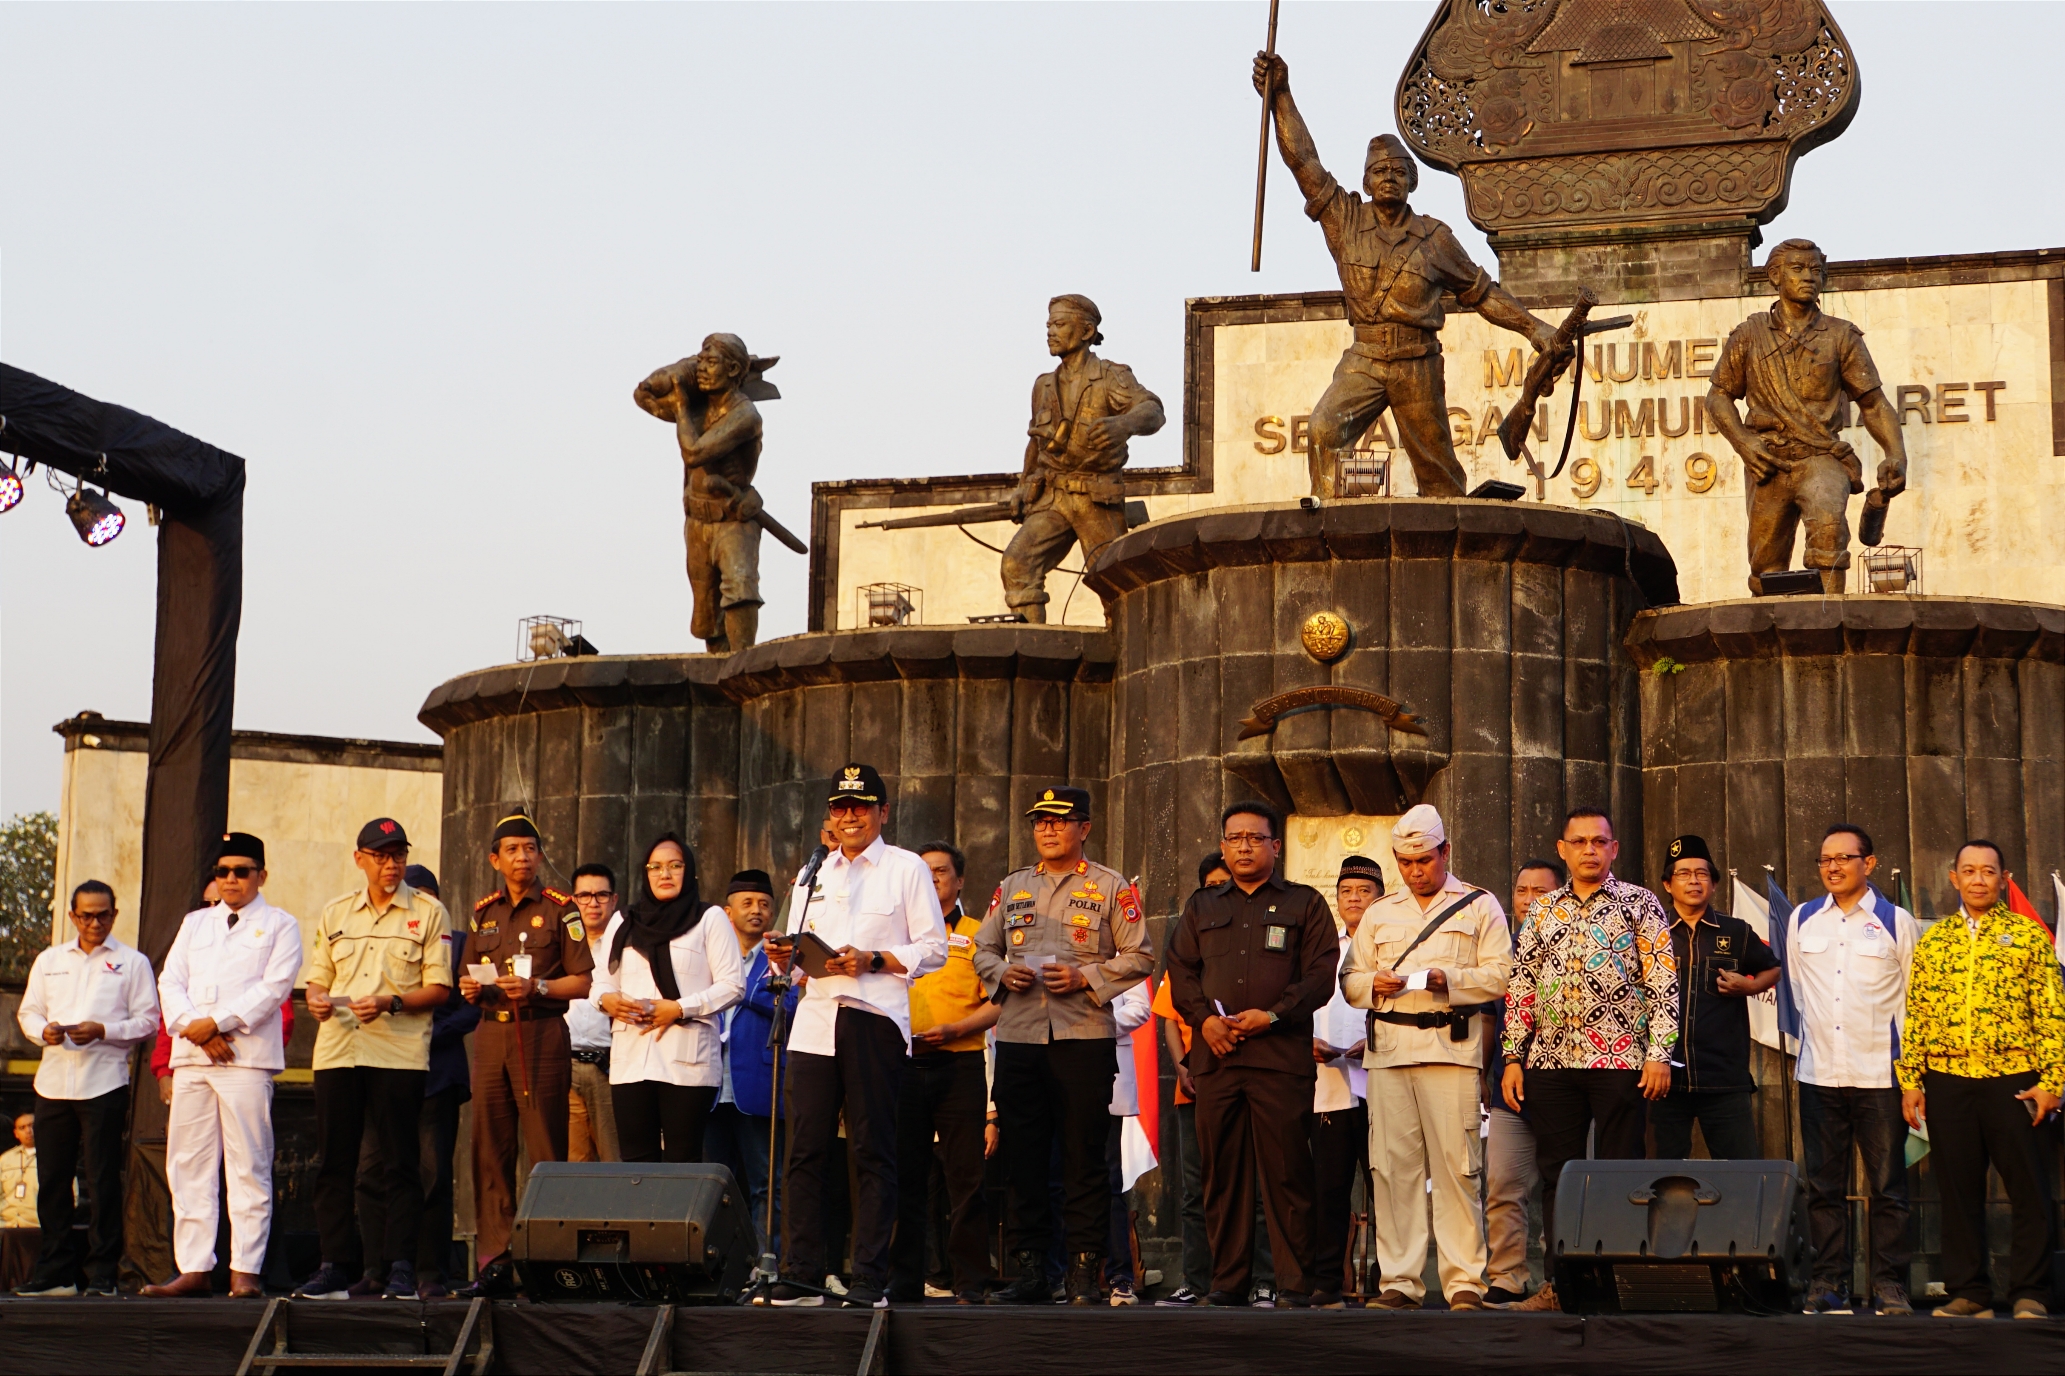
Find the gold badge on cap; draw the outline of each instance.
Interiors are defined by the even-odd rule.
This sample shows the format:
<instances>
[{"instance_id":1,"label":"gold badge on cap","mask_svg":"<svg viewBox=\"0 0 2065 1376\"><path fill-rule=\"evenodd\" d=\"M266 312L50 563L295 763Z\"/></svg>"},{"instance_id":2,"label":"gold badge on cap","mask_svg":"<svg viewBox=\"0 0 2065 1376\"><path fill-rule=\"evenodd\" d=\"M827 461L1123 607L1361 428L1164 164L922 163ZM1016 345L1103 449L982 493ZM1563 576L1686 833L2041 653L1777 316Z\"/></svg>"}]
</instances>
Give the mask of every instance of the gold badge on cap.
<instances>
[{"instance_id":1,"label":"gold badge on cap","mask_svg":"<svg viewBox=\"0 0 2065 1376\"><path fill-rule=\"evenodd\" d=\"M1050 802L1055 800L1055 793L1053 789L1048 789L1044 792L1043 801L1048 801Z\"/></svg>"},{"instance_id":2,"label":"gold badge on cap","mask_svg":"<svg viewBox=\"0 0 2065 1376\"><path fill-rule=\"evenodd\" d=\"M1669 848L1669 855L1674 859L1681 856L1683 849L1683 843L1682 839L1674 839Z\"/></svg>"},{"instance_id":3,"label":"gold badge on cap","mask_svg":"<svg viewBox=\"0 0 2065 1376\"><path fill-rule=\"evenodd\" d=\"M859 766L847 766L844 771L844 777L849 780L859 779L860 771Z\"/></svg>"}]
</instances>

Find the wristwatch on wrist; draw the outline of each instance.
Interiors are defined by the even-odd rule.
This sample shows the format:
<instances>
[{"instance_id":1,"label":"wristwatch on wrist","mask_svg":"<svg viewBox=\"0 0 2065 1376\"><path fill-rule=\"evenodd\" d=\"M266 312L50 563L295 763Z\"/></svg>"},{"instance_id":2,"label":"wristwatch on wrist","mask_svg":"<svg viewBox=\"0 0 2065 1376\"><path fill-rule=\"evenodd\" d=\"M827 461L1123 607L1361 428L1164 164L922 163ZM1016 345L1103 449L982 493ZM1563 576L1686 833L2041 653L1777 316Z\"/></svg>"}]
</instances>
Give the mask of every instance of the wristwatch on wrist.
<instances>
[{"instance_id":1,"label":"wristwatch on wrist","mask_svg":"<svg viewBox=\"0 0 2065 1376\"><path fill-rule=\"evenodd\" d=\"M870 954L868 965L869 971L879 973L885 966L885 954L880 951L875 951Z\"/></svg>"},{"instance_id":2,"label":"wristwatch on wrist","mask_svg":"<svg viewBox=\"0 0 2065 1376\"><path fill-rule=\"evenodd\" d=\"M532 989L535 996L542 998L550 998L547 987L547 981L542 978L537 978L532 981Z\"/></svg>"},{"instance_id":3,"label":"wristwatch on wrist","mask_svg":"<svg viewBox=\"0 0 2065 1376\"><path fill-rule=\"evenodd\" d=\"M404 1010L404 1001L402 995L396 994L391 997L388 1012L392 1014L401 1014Z\"/></svg>"},{"instance_id":4,"label":"wristwatch on wrist","mask_svg":"<svg viewBox=\"0 0 2065 1376\"><path fill-rule=\"evenodd\" d=\"M1267 1015L1269 1023L1272 1027L1278 1023L1279 1019L1279 1015L1273 1011L1269 1011Z\"/></svg>"}]
</instances>

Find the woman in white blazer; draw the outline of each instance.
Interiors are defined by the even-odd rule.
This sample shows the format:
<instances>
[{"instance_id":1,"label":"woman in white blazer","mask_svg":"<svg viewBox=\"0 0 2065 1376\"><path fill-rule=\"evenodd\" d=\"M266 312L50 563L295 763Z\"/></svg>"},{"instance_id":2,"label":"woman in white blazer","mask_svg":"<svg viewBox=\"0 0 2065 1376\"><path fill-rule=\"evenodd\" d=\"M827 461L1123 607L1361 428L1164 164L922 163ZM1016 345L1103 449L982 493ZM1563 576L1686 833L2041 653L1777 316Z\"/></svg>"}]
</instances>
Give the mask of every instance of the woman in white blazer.
<instances>
[{"instance_id":1,"label":"woman in white blazer","mask_svg":"<svg viewBox=\"0 0 2065 1376\"><path fill-rule=\"evenodd\" d=\"M643 900L611 919L602 942L608 959L595 971L591 996L612 1021L610 1079L621 1154L625 1161L697 1162L702 1159L704 1126L722 1084L721 1013L743 996L744 973L736 936L722 908L701 902L694 853L671 831L652 843L645 860Z\"/></svg>"}]
</instances>

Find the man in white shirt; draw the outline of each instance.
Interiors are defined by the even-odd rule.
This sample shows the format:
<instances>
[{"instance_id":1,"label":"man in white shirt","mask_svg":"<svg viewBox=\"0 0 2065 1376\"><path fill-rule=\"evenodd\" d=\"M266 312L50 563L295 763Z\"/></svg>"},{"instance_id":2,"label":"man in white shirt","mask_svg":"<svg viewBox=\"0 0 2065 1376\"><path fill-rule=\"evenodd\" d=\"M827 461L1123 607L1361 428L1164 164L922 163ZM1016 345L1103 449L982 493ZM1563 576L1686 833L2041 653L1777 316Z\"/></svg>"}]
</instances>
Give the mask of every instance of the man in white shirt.
<instances>
[{"instance_id":1,"label":"man in white shirt","mask_svg":"<svg viewBox=\"0 0 2065 1376\"><path fill-rule=\"evenodd\" d=\"M600 1010L593 996L571 1000L564 1018L569 1030L572 1058L567 1159L571 1162L618 1161L620 1157L609 1079L612 1032L610 1018ZM572 892L598 970L606 963L607 953L601 942L615 912L615 881L612 869L598 862L580 865L571 876Z\"/></svg>"},{"instance_id":2,"label":"man in white shirt","mask_svg":"<svg viewBox=\"0 0 2065 1376\"><path fill-rule=\"evenodd\" d=\"M1798 1020L1797 1076L1813 1270L1807 1303L1810 1312L1851 1311L1850 1191L1853 1149L1862 1155L1870 1200L1872 1306L1885 1315L1913 1312L1902 1279L1912 1255L1904 1152L1907 1130L1894 1071L1904 1023L1909 966L1920 930L1913 917L1877 893L1868 882L1877 865L1872 840L1860 826L1839 822L1829 827L1820 846L1819 873L1828 895L1796 910L1783 933L1784 976Z\"/></svg>"},{"instance_id":3,"label":"man in white shirt","mask_svg":"<svg viewBox=\"0 0 2065 1376\"><path fill-rule=\"evenodd\" d=\"M219 1167L226 1184L230 1221L232 1298L259 1298L273 1203L274 1130L271 1115L274 1077L284 1068L280 1007L290 996L302 963L301 931L297 918L267 902L261 890L267 879L264 843L255 836L235 831L222 838L213 870L218 903L187 915L168 954L159 985L167 1032L175 1039L170 1059L173 1094L167 1130L167 1182L173 1201L175 1279L142 1290L149 1297L207 1296L217 1259Z\"/></svg>"},{"instance_id":4,"label":"man in white shirt","mask_svg":"<svg viewBox=\"0 0 2065 1376\"><path fill-rule=\"evenodd\" d=\"M130 1050L156 1032L157 999L148 959L111 936L117 913L112 888L90 879L73 891L69 915L77 935L72 941L42 951L32 965L17 1016L23 1034L44 1047L35 1079L35 1134L40 1158L37 1206L41 1237L36 1269L17 1295L51 1297L74 1296L81 1257L73 1234L74 1180L83 1154L90 1206L89 1241L85 1258L88 1295L114 1295L122 1238L121 1176L130 1074Z\"/></svg>"},{"instance_id":5,"label":"man in white shirt","mask_svg":"<svg viewBox=\"0 0 2065 1376\"><path fill-rule=\"evenodd\" d=\"M882 841L888 795L879 773L869 764L852 763L835 779L828 802L837 849L825 860L807 892L798 883L790 903L788 942L768 944L770 961L784 970L806 932L837 952L807 984L789 1034L787 1113L789 1128L782 1275L770 1298L778 1306L819 1304L821 1297L787 1281L813 1284L830 1270L825 1252L823 1200L827 1162L844 1112L848 1151L859 1181L853 1246L854 1280L843 1302L851 1307L885 1307L897 1205L896 1112L909 1051L909 988L911 981L944 965L948 948L942 913L930 870L918 855Z\"/></svg>"},{"instance_id":6,"label":"man in white shirt","mask_svg":"<svg viewBox=\"0 0 2065 1376\"><path fill-rule=\"evenodd\" d=\"M1317 1265L1329 1293L1342 1287L1351 1235L1351 1199L1356 1172L1368 1173L1367 1072L1361 1064L1366 1047L1366 1016L1351 1006L1338 986L1330 1002L1314 1018L1314 1059L1317 1064L1312 1139L1317 1181ZM1336 901L1343 934L1341 964L1345 968L1366 911L1384 894L1384 879L1377 861L1356 853L1344 857L1337 876Z\"/></svg>"},{"instance_id":7,"label":"man in white shirt","mask_svg":"<svg viewBox=\"0 0 2065 1376\"><path fill-rule=\"evenodd\" d=\"M1483 1309L1487 1258L1478 1183L1482 1172L1479 1082L1495 1002L1505 993L1512 963L1512 935L1497 899L1448 873L1449 848L1442 819L1432 805L1417 804L1397 821L1391 841L1402 887L1371 905L1357 933L1339 984L1350 1005L1374 1010L1366 1051L1372 1215L1382 1273L1376 1308L1418 1309L1425 1291L1429 1182L1441 1286L1451 1311Z\"/></svg>"}]
</instances>

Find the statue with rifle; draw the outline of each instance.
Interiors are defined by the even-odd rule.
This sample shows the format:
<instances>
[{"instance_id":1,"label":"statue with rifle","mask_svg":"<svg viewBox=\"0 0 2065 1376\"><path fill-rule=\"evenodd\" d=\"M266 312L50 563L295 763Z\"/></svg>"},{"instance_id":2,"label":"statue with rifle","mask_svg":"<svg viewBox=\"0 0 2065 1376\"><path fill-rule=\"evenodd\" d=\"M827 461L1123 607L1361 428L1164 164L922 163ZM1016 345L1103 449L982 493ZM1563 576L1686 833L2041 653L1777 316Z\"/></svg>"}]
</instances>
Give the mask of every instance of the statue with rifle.
<instances>
[{"instance_id":1,"label":"statue with rifle","mask_svg":"<svg viewBox=\"0 0 2065 1376\"><path fill-rule=\"evenodd\" d=\"M1305 198L1306 214L1320 224L1338 269L1354 339L1310 417L1308 463L1313 496L1334 496L1340 462L1384 411L1391 410L1400 444L1412 465L1420 496L1464 497L1467 476L1456 456L1448 419L1440 341L1444 290L1492 323L1525 336L1545 361L1538 391L1546 388L1575 357L1577 325L1564 332L1535 316L1470 259L1446 224L1413 212L1406 199L1418 184L1417 165L1400 139L1388 134L1370 140L1359 194L1344 189L1325 168L1291 93L1287 63L1271 50L1256 55L1252 79L1275 124L1279 151Z\"/></svg>"},{"instance_id":2,"label":"statue with rifle","mask_svg":"<svg viewBox=\"0 0 2065 1376\"><path fill-rule=\"evenodd\" d=\"M683 491L688 575L694 598L691 630L713 654L742 650L756 643L759 607L759 536L764 529L797 553L808 553L805 544L766 512L752 483L762 448L762 422L755 401L779 399L780 393L763 375L779 358L755 358L736 334L708 335L699 354L656 370L634 389L634 402L647 412L674 425L686 474Z\"/></svg>"},{"instance_id":3,"label":"statue with rifle","mask_svg":"<svg viewBox=\"0 0 2065 1376\"><path fill-rule=\"evenodd\" d=\"M1128 439L1157 432L1166 420L1160 399L1138 383L1129 367L1096 357L1090 346L1102 342L1100 311L1087 296L1068 294L1051 299L1047 330L1048 351L1061 361L1054 371L1040 375L1034 384L1023 474L1017 490L1005 501L912 517L861 523L855 528L908 529L1012 520L1021 526L1003 553L1002 578L1007 608L1028 623L1045 623L1049 598L1044 582L1079 541L1086 566L1100 548L1146 518L1144 502L1126 502L1121 471L1128 460Z\"/></svg>"}]
</instances>

